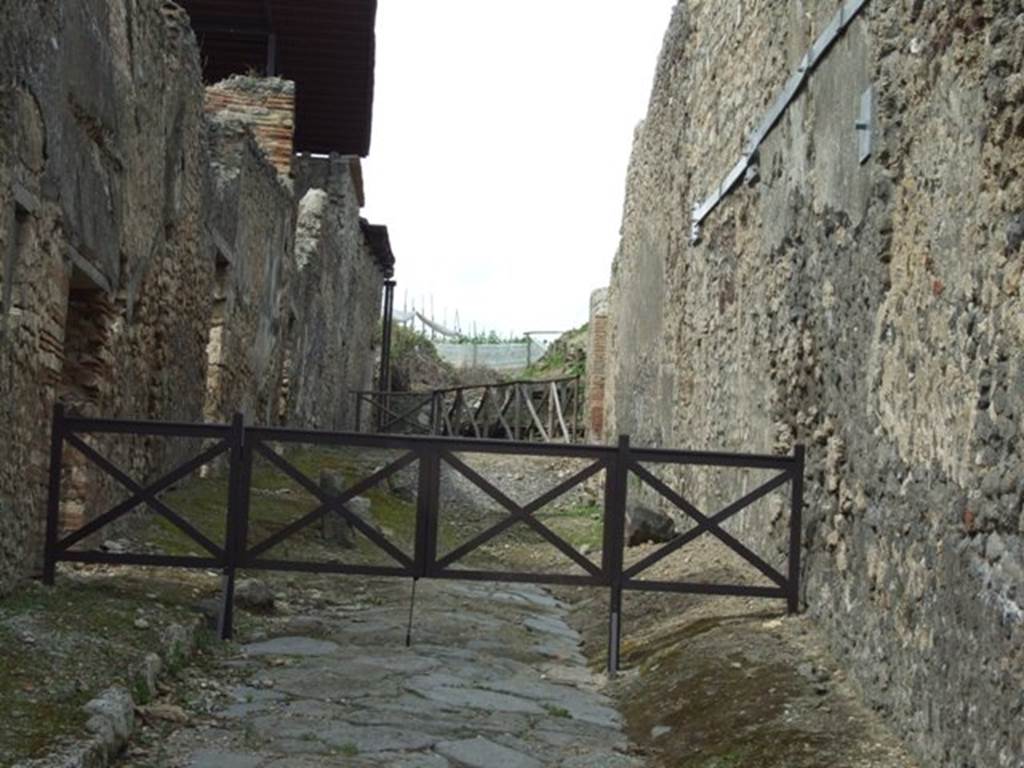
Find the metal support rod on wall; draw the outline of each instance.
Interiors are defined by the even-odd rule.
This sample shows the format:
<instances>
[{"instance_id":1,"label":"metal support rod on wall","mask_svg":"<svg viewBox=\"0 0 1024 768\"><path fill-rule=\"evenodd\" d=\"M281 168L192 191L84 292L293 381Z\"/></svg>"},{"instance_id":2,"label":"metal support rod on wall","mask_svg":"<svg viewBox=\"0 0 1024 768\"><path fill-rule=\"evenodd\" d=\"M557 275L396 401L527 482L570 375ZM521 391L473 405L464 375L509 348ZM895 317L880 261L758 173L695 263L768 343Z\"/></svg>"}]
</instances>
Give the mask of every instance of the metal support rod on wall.
<instances>
[{"instance_id":1,"label":"metal support rod on wall","mask_svg":"<svg viewBox=\"0 0 1024 768\"><path fill-rule=\"evenodd\" d=\"M393 280L386 280L384 284L384 307L382 331L381 365L379 380L379 389L384 395L385 401L391 388L391 372L390 363L393 314L394 290L397 282ZM378 429L383 428L384 418L384 407L379 407L378 412ZM386 402L382 405L387 406Z\"/></svg>"}]
</instances>

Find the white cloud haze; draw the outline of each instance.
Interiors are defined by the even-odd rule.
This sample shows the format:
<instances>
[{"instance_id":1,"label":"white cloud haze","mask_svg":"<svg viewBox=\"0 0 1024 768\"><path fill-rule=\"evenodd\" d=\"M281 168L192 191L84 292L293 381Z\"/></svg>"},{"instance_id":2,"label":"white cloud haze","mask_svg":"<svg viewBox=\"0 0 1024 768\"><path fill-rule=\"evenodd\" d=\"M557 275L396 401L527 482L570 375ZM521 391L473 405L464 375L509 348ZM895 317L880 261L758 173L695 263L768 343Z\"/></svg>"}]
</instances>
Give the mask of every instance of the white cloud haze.
<instances>
[{"instance_id":1,"label":"white cloud haze","mask_svg":"<svg viewBox=\"0 0 1024 768\"><path fill-rule=\"evenodd\" d=\"M611 261L617 247L626 172L634 128L645 114L662 39L674 0L381 0L378 12L376 86L371 154L364 165L368 219L388 226L397 262L396 306L432 295L436 320L441 321L446 307L450 323L457 308L464 331L475 321L478 329L507 333L538 329L567 329L586 321L590 291L607 283Z\"/></svg>"}]
</instances>

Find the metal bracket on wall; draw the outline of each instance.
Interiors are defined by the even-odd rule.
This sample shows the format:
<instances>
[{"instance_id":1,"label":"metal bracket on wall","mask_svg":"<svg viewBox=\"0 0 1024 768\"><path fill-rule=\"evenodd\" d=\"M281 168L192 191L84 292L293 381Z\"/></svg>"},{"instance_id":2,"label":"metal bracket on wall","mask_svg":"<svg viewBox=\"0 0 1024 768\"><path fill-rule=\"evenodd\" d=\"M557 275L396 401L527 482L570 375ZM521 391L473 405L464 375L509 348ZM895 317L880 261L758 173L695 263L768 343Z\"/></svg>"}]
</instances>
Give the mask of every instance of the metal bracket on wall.
<instances>
[{"instance_id":1,"label":"metal bracket on wall","mask_svg":"<svg viewBox=\"0 0 1024 768\"><path fill-rule=\"evenodd\" d=\"M789 77L768 111L746 142L744 152L739 161L711 194L701 202L695 203L692 210L691 245L696 245L700 240L701 226L706 218L739 183L744 178L749 167L756 159L757 153L762 143L775 127L800 92L813 71L824 58L833 45L843 34L869 0L846 0L803 57L795 72Z\"/></svg>"},{"instance_id":2,"label":"metal bracket on wall","mask_svg":"<svg viewBox=\"0 0 1024 768\"><path fill-rule=\"evenodd\" d=\"M873 133L874 99L873 88L871 86L861 94L859 115L855 125L858 141L858 155L859 161L862 165L871 157L873 146Z\"/></svg>"}]
</instances>

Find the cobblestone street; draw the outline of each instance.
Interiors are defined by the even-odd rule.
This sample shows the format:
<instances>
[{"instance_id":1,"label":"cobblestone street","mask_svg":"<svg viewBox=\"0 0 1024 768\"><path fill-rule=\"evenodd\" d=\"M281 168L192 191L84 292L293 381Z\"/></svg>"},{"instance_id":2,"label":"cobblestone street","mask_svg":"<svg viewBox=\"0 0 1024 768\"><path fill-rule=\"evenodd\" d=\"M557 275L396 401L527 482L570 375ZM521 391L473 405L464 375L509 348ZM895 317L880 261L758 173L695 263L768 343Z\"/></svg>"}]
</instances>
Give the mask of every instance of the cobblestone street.
<instances>
[{"instance_id":1,"label":"cobblestone street","mask_svg":"<svg viewBox=\"0 0 1024 768\"><path fill-rule=\"evenodd\" d=\"M373 584L369 603L350 593L343 601L320 597L318 610L293 610L250 631L238 654L220 662L215 680L202 683L222 692L208 715L164 738L145 739L122 763L126 766L176 766L198 768L260 768L334 766L537 768L544 766L627 768L644 764L630 753L622 719L581 656L579 635L564 620L567 608L542 589L530 586L423 581L418 588L412 647L405 647L409 587L405 583ZM353 582L334 581L343 590Z\"/></svg>"}]
</instances>

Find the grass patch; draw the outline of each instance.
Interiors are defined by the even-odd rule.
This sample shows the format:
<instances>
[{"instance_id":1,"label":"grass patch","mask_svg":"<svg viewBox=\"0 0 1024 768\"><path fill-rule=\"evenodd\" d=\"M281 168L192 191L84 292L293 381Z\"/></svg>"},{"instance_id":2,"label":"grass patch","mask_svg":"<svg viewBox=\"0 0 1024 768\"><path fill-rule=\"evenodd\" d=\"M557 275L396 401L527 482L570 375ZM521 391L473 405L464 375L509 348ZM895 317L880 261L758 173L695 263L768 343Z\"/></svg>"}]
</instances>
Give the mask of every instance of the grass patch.
<instances>
[{"instance_id":1,"label":"grass patch","mask_svg":"<svg viewBox=\"0 0 1024 768\"><path fill-rule=\"evenodd\" d=\"M190 590L155 579L126 574L117 579L96 578L86 582L61 578L53 589L30 583L0 602L0 709L0 765L10 765L45 754L58 740L81 733L86 719L82 706L111 684L124 685L142 704L148 697L145 684L136 674L146 654L160 651L159 627L188 620L192 613L182 604L193 597ZM134 623L142 611L152 628L138 629Z\"/></svg>"},{"instance_id":2,"label":"grass patch","mask_svg":"<svg viewBox=\"0 0 1024 768\"><path fill-rule=\"evenodd\" d=\"M359 748L354 742L347 742L342 744L339 750L342 755L349 757L356 757L359 753Z\"/></svg>"},{"instance_id":3,"label":"grass patch","mask_svg":"<svg viewBox=\"0 0 1024 768\"><path fill-rule=\"evenodd\" d=\"M544 704L543 707L550 716L558 718L570 718L571 715L568 709L554 704Z\"/></svg>"}]
</instances>

